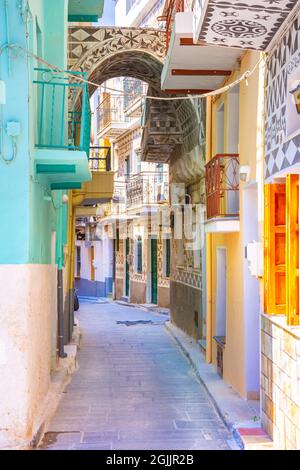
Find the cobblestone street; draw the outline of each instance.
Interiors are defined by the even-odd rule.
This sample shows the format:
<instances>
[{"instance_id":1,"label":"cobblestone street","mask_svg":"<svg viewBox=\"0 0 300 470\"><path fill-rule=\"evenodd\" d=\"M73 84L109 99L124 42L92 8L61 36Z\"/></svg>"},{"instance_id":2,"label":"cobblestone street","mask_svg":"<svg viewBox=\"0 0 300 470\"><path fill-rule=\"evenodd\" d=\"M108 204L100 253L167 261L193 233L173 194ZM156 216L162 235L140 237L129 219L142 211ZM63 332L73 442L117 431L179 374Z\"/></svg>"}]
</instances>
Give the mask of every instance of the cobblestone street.
<instances>
[{"instance_id":1,"label":"cobblestone street","mask_svg":"<svg viewBox=\"0 0 300 470\"><path fill-rule=\"evenodd\" d=\"M199 383L185 358L163 326L168 316L112 302L95 303L81 302L78 317L82 334L82 339L79 355L79 369L74 373L41 445L41 449L106 449L110 450L133 449L187 449L238 449L232 436L224 425L203 386ZM152 323L129 323L139 320Z\"/></svg>"}]
</instances>

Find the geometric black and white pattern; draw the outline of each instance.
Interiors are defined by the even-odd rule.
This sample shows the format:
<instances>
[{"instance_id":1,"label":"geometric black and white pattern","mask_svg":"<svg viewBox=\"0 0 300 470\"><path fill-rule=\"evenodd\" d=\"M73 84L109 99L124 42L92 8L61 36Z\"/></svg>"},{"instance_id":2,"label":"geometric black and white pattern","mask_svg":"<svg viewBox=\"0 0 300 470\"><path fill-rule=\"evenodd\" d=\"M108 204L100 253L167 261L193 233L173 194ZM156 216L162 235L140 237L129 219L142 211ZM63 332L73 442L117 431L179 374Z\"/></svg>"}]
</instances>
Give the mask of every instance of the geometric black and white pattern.
<instances>
[{"instance_id":1,"label":"geometric black and white pattern","mask_svg":"<svg viewBox=\"0 0 300 470\"><path fill-rule=\"evenodd\" d=\"M201 290L201 274L194 271L183 269L175 269L175 271L173 275L173 279L174 281L194 288L198 290Z\"/></svg>"},{"instance_id":2,"label":"geometric black and white pattern","mask_svg":"<svg viewBox=\"0 0 300 470\"><path fill-rule=\"evenodd\" d=\"M298 135L286 142L287 132L287 100L290 99L288 87L288 76L300 63L300 15L293 23L288 31L278 46L267 64L266 83L266 112L265 135L265 179L270 181L279 172L290 167L300 162L300 136ZM299 132L300 130L300 117L299 119Z\"/></svg>"},{"instance_id":3,"label":"geometric black and white pattern","mask_svg":"<svg viewBox=\"0 0 300 470\"><path fill-rule=\"evenodd\" d=\"M69 27L69 33L68 46L69 50L68 65L70 69L87 73L89 81L99 85L110 78L117 77L132 77L148 83L148 93L157 96L168 96L161 89L161 74L166 52L165 42L166 38L166 31L143 28L97 27L80 25ZM149 109L149 113L142 139L142 160L158 162L168 162L171 155L183 145L185 150L188 150L197 143L198 135L198 121L194 106L188 101L184 101L178 110L179 104L171 102L147 100L146 105ZM89 94L97 87L89 86Z\"/></svg>"},{"instance_id":4,"label":"geometric black and white pattern","mask_svg":"<svg viewBox=\"0 0 300 470\"><path fill-rule=\"evenodd\" d=\"M298 0L248 0L247 2L235 0L209 0L206 4L205 12L202 12L203 18L202 26L200 32L199 39L211 44L216 44L247 49L266 50L272 39L286 18L298 2Z\"/></svg>"}]
</instances>

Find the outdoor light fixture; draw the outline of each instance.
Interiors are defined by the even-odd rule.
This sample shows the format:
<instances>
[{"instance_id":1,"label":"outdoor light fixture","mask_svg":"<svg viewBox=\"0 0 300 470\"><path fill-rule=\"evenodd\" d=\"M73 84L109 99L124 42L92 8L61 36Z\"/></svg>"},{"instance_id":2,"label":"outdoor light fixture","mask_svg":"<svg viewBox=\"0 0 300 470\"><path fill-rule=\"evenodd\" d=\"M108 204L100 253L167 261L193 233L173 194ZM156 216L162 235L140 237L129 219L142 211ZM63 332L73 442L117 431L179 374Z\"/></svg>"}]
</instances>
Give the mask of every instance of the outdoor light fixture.
<instances>
[{"instance_id":1,"label":"outdoor light fixture","mask_svg":"<svg viewBox=\"0 0 300 470\"><path fill-rule=\"evenodd\" d=\"M239 171L239 176L241 181L244 182L249 182L250 178L250 166L248 165L242 165L244 166L240 166Z\"/></svg>"},{"instance_id":2,"label":"outdoor light fixture","mask_svg":"<svg viewBox=\"0 0 300 470\"><path fill-rule=\"evenodd\" d=\"M67 194L63 194L62 199L62 203L64 204L68 203L68 201L69 199Z\"/></svg>"},{"instance_id":3,"label":"outdoor light fixture","mask_svg":"<svg viewBox=\"0 0 300 470\"><path fill-rule=\"evenodd\" d=\"M292 94L294 98L294 102L296 106L297 112L299 115L300 113L300 81L298 81L297 87L290 91L291 95Z\"/></svg>"}]
</instances>

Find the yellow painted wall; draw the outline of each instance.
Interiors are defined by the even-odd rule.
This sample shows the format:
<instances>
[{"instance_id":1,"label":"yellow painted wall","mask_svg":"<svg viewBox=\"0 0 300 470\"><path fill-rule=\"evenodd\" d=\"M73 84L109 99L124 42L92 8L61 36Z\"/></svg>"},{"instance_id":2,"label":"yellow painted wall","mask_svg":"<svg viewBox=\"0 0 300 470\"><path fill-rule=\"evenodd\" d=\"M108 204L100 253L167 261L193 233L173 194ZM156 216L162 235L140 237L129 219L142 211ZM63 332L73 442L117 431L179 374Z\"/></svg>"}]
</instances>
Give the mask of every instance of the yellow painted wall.
<instances>
[{"instance_id":1,"label":"yellow painted wall","mask_svg":"<svg viewBox=\"0 0 300 470\"><path fill-rule=\"evenodd\" d=\"M211 262L211 274L209 269L207 283L209 289L211 280L211 291L207 293L208 305L208 315L211 306L211 316L210 320L211 326L208 330L207 342L211 344L211 356L207 353L207 359L212 361L216 366L216 358L217 352L216 344L212 337L216 335L216 284L217 280L216 263L216 250L218 246L227 248L227 308L226 331L226 346L224 352L224 380L232 385L246 399L246 382L244 362L244 295L243 260L244 256L243 235L243 227L241 222L241 229L239 233L216 234L208 235L210 241L207 245L211 252L207 252L207 260ZM248 87L244 80L240 85L239 112L239 144L238 149L240 165L251 165L251 181L256 179L257 171L257 159L262 157L258 136L261 132L259 117L263 111L259 108L259 88L258 83L260 70L258 66L253 76L248 79ZM224 153L230 153L228 149L227 134L231 121L228 115L228 94L225 93L212 101L211 113L208 105L207 124L208 128L207 135L208 140L207 151L207 160L217 154L216 143L216 111L223 102L225 106L225 144ZM247 52L242 57L240 70L233 73L227 82L229 83L235 80L248 69L252 69L258 61L260 56L258 52ZM242 220L243 210L242 199L243 183L240 182L240 220ZM209 303L211 297L211 305Z\"/></svg>"}]
</instances>

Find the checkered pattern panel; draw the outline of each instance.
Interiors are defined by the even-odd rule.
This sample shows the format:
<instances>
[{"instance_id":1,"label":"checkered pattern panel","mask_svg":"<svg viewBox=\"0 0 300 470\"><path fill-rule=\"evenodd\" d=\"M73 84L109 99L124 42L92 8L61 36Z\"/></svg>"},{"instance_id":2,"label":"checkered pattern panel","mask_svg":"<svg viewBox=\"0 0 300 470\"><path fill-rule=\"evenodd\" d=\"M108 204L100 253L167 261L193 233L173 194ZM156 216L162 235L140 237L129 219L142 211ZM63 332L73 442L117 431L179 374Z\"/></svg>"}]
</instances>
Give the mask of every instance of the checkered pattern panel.
<instances>
[{"instance_id":1,"label":"checkered pattern panel","mask_svg":"<svg viewBox=\"0 0 300 470\"><path fill-rule=\"evenodd\" d=\"M287 133L287 108L286 103L289 98L288 81L288 76L300 65L300 18L298 17L294 22L284 37L267 65L266 84L266 112L265 135L265 177L267 181L272 179L277 173L294 165L300 161L300 135L286 141Z\"/></svg>"}]
</instances>

